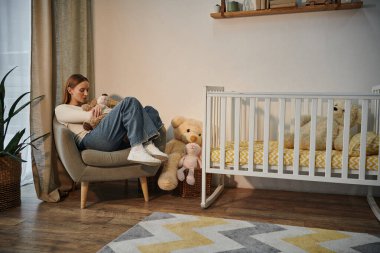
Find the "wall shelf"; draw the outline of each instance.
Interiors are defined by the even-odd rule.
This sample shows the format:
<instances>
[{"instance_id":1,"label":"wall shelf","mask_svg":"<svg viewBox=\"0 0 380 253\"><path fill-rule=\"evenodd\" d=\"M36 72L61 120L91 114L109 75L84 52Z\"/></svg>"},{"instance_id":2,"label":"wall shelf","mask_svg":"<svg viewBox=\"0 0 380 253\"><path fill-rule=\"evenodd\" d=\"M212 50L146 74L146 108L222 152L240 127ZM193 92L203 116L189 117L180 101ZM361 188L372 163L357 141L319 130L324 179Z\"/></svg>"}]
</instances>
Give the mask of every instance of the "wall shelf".
<instances>
[{"instance_id":1,"label":"wall shelf","mask_svg":"<svg viewBox=\"0 0 380 253\"><path fill-rule=\"evenodd\" d=\"M216 19L228 18L245 17L253 16L272 15L278 14L301 13L310 12L327 11L340 10L357 9L362 8L364 2L359 2L341 4L337 4L315 5L311 6L289 7L285 8L267 9L262 10L240 11L233 12L215 13L211 13L210 16Z\"/></svg>"}]
</instances>

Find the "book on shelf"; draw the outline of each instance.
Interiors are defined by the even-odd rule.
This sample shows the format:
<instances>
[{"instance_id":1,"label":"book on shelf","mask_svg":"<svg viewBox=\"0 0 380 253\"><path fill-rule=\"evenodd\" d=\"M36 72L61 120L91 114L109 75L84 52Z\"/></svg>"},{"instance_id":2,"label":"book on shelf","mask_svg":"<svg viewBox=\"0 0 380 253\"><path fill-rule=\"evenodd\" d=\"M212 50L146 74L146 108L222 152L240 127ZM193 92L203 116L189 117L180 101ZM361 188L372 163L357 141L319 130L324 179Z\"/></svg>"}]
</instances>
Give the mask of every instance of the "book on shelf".
<instances>
[{"instance_id":1,"label":"book on shelf","mask_svg":"<svg viewBox=\"0 0 380 253\"><path fill-rule=\"evenodd\" d=\"M266 4L265 6L265 0L261 0L260 5L260 9L265 9Z\"/></svg>"},{"instance_id":2,"label":"book on shelf","mask_svg":"<svg viewBox=\"0 0 380 253\"><path fill-rule=\"evenodd\" d=\"M261 8L261 4L260 6L261 0L253 0L254 10L260 10Z\"/></svg>"},{"instance_id":3,"label":"book on shelf","mask_svg":"<svg viewBox=\"0 0 380 253\"><path fill-rule=\"evenodd\" d=\"M296 7L296 3L286 3L282 4L278 4L272 5L271 3L270 7L271 9L278 8L292 7Z\"/></svg>"},{"instance_id":4,"label":"book on shelf","mask_svg":"<svg viewBox=\"0 0 380 253\"><path fill-rule=\"evenodd\" d=\"M291 3L296 3L296 1L294 0L270 0L270 5L284 4Z\"/></svg>"},{"instance_id":5,"label":"book on shelf","mask_svg":"<svg viewBox=\"0 0 380 253\"><path fill-rule=\"evenodd\" d=\"M253 0L254 4L253 3L254 8L252 9L256 10L260 10L272 8L276 8L293 7L297 7L296 0Z\"/></svg>"}]
</instances>

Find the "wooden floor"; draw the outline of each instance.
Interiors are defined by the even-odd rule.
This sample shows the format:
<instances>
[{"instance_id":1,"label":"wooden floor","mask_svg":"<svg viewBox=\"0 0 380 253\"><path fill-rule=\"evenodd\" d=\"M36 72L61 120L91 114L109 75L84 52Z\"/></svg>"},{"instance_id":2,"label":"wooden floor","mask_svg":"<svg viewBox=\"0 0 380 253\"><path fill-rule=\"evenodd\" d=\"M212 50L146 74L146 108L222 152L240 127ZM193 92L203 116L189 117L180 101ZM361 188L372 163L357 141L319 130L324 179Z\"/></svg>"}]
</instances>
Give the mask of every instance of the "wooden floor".
<instances>
[{"instance_id":1,"label":"wooden floor","mask_svg":"<svg viewBox=\"0 0 380 253\"><path fill-rule=\"evenodd\" d=\"M212 206L206 210L200 209L200 199L186 199L167 193L151 193L150 202L144 203L142 194L137 191L136 183L130 183L127 190L123 182L109 182L90 185L87 209L80 210L80 190L73 191L64 201L57 203L43 203L35 197L33 184L22 188L22 206L15 208L0 213L0 252L95 252L148 215L154 211L179 213L267 222L281 224L361 232L375 233L380 234L380 224L372 213L364 197L261 190L235 189L226 189L220 199Z\"/></svg>"}]
</instances>

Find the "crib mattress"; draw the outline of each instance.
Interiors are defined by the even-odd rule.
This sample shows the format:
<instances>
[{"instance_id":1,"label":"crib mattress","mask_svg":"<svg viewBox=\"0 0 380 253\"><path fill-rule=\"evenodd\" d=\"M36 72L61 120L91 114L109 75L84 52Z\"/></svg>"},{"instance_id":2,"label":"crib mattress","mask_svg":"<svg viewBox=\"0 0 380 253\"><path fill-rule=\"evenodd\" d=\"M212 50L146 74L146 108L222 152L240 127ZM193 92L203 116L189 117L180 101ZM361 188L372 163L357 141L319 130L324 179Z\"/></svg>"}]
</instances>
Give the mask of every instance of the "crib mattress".
<instances>
[{"instance_id":1,"label":"crib mattress","mask_svg":"<svg viewBox=\"0 0 380 253\"><path fill-rule=\"evenodd\" d=\"M254 164L259 165L263 165L264 149L263 141L255 141L254 146ZM274 166L278 166L278 145L277 141L269 141L269 165ZM240 149L239 153L240 159L239 164L242 166L248 165L248 142L244 141L240 143ZM226 144L226 149L225 164L231 167L234 163L234 145L231 141ZM342 151L332 150L331 167L334 169L341 169L342 161ZM366 156L366 169L369 170L377 171L378 163L378 155ZM315 151L315 168L325 168L325 151ZM309 150L300 150L300 155L299 166L304 167L309 167ZM284 166L291 166L293 163L293 157L294 149L284 149ZM211 148L211 161L214 163L220 163L220 147ZM360 157L349 157L349 169L359 170Z\"/></svg>"}]
</instances>

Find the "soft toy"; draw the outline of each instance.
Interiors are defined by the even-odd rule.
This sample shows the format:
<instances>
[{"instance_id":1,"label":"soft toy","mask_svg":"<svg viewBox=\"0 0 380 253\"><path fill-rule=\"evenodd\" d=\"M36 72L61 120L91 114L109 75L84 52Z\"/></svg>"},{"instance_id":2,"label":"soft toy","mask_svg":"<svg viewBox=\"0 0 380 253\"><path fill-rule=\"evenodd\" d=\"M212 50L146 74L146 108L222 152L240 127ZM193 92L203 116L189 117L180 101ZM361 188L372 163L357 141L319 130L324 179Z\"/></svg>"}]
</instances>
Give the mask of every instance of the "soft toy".
<instances>
[{"instance_id":1,"label":"soft toy","mask_svg":"<svg viewBox=\"0 0 380 253\"><path fill-rule=\"evenodd\" d=\"M200 158L201 152L201 148L198 144L194 143L187 143L185 147L185 153L186 153L181 159L179 162L178 167L182 167L177 171L177 176L180 181L184 181L185 177L184 171L187 169L189 170L186 178L186 182L190 185L194 185L195 181L194 176L194 171L197 167L198 164L200 169L202 167Z\"/></svg>"},{"instance_id":2,"label":"soft toy","mask_svg":"<svg viewBox=\"0 0 380 253\"><path fill-rule=\"evenodd\" d=\"M173 129L174 135L174 139L171 140L166 144L165 153L168 154L168 159L163 168L158 180L158 184L161 189L168 191L172 190L176 188L178 184L177 174L178 164L180 160L184 154L184 148L187 143L196 143L201 146L202 140L202 124L200 121L193 119L188 119L180 116L176 116L171 122Z\"/></svg>"},{"instance_id":3,"label":"soft toy","mask_svg":"<svg viewBox=\"0 0 380 253\"><path fill-rule=\"evenodd\" d=\"M85 111L89 111L90 110L98 104L101 104L111 108L115 107L118 103L119 102L113 99L107 94L103 93L105 94L103 94L97 98L92 99L89 103L85 104L82 105L82 109Z\"/></svg>"},{"instance_id":4,"label":"soft toy","mask_svg":"<svg viewBox=\"0 0 380 253\"><path fill-rule=\"evenodd\" d=\"M372 155L377 155L379 151L379 142L380 136L375 133L376 132L369 131L368 133L367 131L366 142L366 154L367 156ZM358 133L351 138L349 145L349 156L353 156L356 157L360 156L360 149L361 133Z\"/></svg>"},{"instance_id":5,"label":"soft toy","mask_svg":"<svg viewBox=\"0 0 380 253\"><path fill-rule=\"evenodd\" d=\"M342 101L338 101L334 104L333 111L332 137L333 145L334 150L343 150L343 138L344 116L344 104ZM315 150L326 150L327 123L327 117L317 117L316 131L316 135ZM301 115L300 142L300 149L306 150L310 150L310 137L311 115ZM360 124L361 118L361 112L360 108L356 105L351 105L350 122L350 127L353 128L358 124ZM292 133L290 134L286 134L284 138L284 144L285 148L294 148L294 134Z\"/></svg>"},{"instance_id":6,"label":"soft toy","mask_svg":"<svg viewBox=\"0 0 380 253\"><path fill-rule=\"evenodd\" d=\"M84 111L89 111L97 105L101 105L102 107L102 113L100 116L96 117L92 117L90 120L83 123L83 128L88 131L93 130L106 115L106 114L110 112L113 107L117 104L117 101L116 101L112 99L106 94L102 94L102 95L97 98L98 99L93 99L89 104L85 104L81 106Z\"/></svg>"}]
</instances>

